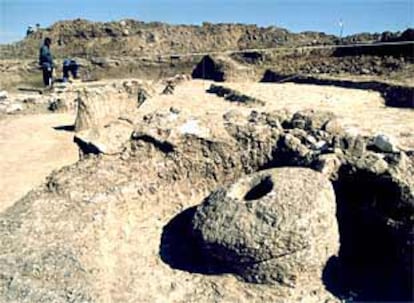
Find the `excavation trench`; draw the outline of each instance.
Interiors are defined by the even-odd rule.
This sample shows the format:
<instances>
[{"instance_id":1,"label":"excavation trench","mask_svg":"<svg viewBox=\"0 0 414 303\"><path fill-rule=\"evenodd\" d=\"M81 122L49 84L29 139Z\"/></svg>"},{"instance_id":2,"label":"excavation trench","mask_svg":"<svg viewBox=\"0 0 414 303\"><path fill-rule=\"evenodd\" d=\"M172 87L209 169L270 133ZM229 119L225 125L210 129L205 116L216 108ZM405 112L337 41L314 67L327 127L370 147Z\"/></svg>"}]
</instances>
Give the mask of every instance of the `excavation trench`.
<instances>
[{"instance_id":1,"label":"excavation trench","mask_svg":"<svg viewBox=\"0 0 414 303\"><path fill-rule=\"evenodd\" d=\"M338 270L334 279L327 278L327 283L336 282L330 285L331 289L336 295L346 297L349 293L353 292L358 294L357 300L368 301L406 301L412 299L411 287L412 283L412 261L406 257L412 255L412 246L408 245L413 239L413 233L409 229L409 222L407 216L412 210L401 202L401 194L399 186L385 176L377 176L361 171L351 175L344 168L334 183L337 202L337 216L341 243L338 261L336 265ZM407 248L411 253L407 253Z\"/></svg>"},{"instance_id":2,"label":"excavation trench","mask_svg":"<svg viewBox=\"0 0 414 303\"><path fill-rule=\"evenodd\" d=\"M405 108L414 108L414 87L408 86L395 85L377 81L356 81L333 79L318 78L313 76L297 74L280 74L271 70L266 70L260 82L274 82L278 83L285 82L290 82L300 84L308 84L324 86L334 86L346 88L378 91L384 99L387 106Z\"/></svg>"},{"instance_id":3,"label":"excavation trench","mask_svg":"<svg viewBox=\"0 0 414 303\"><path fill-rule=\"evenodd\" d=\"M212 191L219 186L234 182L241 176L274 167L297 166L316 168L314 162L324 153L320 150L313 153L314 148L311 143L305 143L310 135L317 144L324 140L332 156L334 149L340 148L343 154L351 154L350 158L345 161L335 177L331 175L335 191L337 206L337 217L340 235L340 249L338 257L331 260L326 266L324 281L328 289L338 297L348 298L352 294L356 294L356 299L362 301L383 300L409 300L411 293L411 263L413 236L410 224L410 215L414 211L404 196L403 186L388 173L369 173L370 162L364 163L364 168L358 167L357 163L364 161L364 156L371 156L384 162L385 155L364 149L358 156L359 141L347 138L345 134L338 135L339 141L322 128L327 123L322 115L312 117L302 113L291 118L281 112L274 115L252 111L251 115L243 122L239 122L243 117L227 117L223 123L226 136L208 139L174 133L177 125L164 124L164 117L142 125L142 133L132 137L131 152L142 158L154 158L154 149L161 162L168 158L165 180L174 180L182 179L191 180L192 185L203 179ZM158 254L164 262L173 268L189 272L208 274L235 273L213 258L204 254L191 229L191 221L194 215L194 209L190 208L172 218L164 227ZM261 198L278 185L264 180L245 190L241 196L248 201L253 201ZM156 128L161 133L166 130L172 131L172 135L166 139L159 135L153 135L145 129ZM334 146L337 140L340 147ZM347 143L342 146L344 139Z\"/></svg>"},{"instance_id":4,"label":"excavation trench","mask_svg":"<svg viewBox=\"0 0 414 303\"><path fill-rule=\"evenodd\" d=\"M350 163L342 165L333 182L337 205L337 215L340 237L340 250L337 258L332 258L326 266L324 280L328 289L337 296L343 298L349 298L356 294L356 300L367 301L408 301L412 299L413 270L413 252L414 234L410 217L413 212L413 205L404 200L401 185L388 174L376 174L363 169L359 169ZM305 161L288 153L276 150L272 160L263 167L266 169L274 167L293 166L302 166Z\"/></svg>"}]
</instances>

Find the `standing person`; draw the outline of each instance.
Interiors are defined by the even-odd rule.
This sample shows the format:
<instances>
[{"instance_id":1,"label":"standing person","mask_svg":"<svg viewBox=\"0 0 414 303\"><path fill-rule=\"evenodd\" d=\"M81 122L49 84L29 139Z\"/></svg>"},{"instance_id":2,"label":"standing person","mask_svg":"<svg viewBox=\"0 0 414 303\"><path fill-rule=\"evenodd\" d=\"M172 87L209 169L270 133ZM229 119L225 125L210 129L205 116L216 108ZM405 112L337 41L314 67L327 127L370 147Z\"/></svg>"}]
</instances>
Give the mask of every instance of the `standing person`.
<instances>
[{"instance_id":1,"label":"standing person","mask_svg":"<svg viewBox=\"0 0 414 303\"><path fill-rule=\"evenodd\" d=\"M40 49L39 56L39 63L42 69L43 73L43 81L45 86L52 86L53 78L52 80L53 74L53 58L50 50L50 46L52 42L50 38L49 39L48 37L44 39L44 42Z\"/></svg>"},{"instance_id":2,"label":"standing person","mask_svg":"<svg viewBox=\"0 0 414 303\"><path fill-rule=\"evenodd\" d=\"M35 32L32 26L29 25L27 31L26 32L26 36L28 36L34 33Z\"/></svg>"}]
</instances>

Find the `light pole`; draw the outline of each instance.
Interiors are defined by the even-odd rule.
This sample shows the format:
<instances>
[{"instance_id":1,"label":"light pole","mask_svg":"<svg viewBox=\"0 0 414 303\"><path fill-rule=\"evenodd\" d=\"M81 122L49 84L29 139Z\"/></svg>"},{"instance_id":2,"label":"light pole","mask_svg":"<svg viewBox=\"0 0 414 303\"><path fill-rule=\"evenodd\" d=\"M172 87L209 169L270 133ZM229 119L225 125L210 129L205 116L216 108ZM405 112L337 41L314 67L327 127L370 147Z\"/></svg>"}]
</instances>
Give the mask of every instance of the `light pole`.
<instances>
[{"instance_id":1,"label":"light pole","mask_svg":"<svg viewBox=\"0 0 414 303\"><path fill-rule=\"evenodd\" d=\"M344 23L342 19L340 19L338 23L339 27L340 27L339 36L341 39L342 39L344 27Z\"/></svg>"}]
</instances>

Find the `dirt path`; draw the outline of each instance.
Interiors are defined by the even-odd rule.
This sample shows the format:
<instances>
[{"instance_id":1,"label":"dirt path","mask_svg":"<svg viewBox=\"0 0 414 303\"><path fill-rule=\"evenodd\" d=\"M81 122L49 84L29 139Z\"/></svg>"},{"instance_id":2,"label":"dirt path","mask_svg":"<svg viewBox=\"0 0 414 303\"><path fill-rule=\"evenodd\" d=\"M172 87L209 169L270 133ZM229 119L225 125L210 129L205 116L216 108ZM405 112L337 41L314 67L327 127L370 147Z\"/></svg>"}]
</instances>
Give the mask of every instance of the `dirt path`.
<instances>
[{"instance_id":1,"label":"dirt path","mask_svg":"<svg viewBox=\"0 0 414 303\"><path fill-rule=\"evenodd\" d=\"M43 182L45 177L53 170L72 163L76 161L78 157L78 151L76 146L72 141L73 133L63 130L57 130L53 127L65 126L73 124L74 116L69 114L44 114L40 115L9 116L0 121L0 212L10 206L18 199L33 188Z\"/></svg>"}]
</instances>

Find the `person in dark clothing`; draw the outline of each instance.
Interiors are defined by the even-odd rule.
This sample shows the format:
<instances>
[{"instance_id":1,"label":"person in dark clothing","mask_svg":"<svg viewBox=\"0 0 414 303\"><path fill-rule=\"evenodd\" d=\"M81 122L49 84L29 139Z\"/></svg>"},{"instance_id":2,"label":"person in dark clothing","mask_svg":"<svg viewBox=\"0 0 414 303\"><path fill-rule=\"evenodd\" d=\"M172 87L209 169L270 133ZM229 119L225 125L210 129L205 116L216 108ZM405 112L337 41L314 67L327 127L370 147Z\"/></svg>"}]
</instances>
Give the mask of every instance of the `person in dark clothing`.
<instances>
[{"instance_id":1,"label":"person in dark clothing","mask_svg":"<svg viewBox=\"0 0 414 303\"><path fill-rule=\"evenodd\" d=\"M29 36L35 32L33 28L31 27L33 26L28 26L28 28L26 32L26 36Z\"/></svg>"},{"instance_id":2,"label":"person in dark clothing","mask_svg":"<svg viewBox=\"0 0 414 303\"><path fill-rule=\"evenodd\" d=\"M69 78L69 72L70 72L73 78L76 79L78 78L78 71L79 65L75 60L71 59L65 59L63 63L63 82L67 82L67 81Z\"/></svg>"},{"instance_id":3,"label":"person in dark clothing","mask_svg":"<svg viewBox=\"0 0 414 303\"><path fill-rule=\"evenodd\" d=\"M50 50L50 46L52 42L50 38L45 38L43 44L40 49L39 56L39 63L42 69L43 73L43 81L45 86L51 86L52 84L53 78L53 58Z\"/></svg>"}]
</instances>

